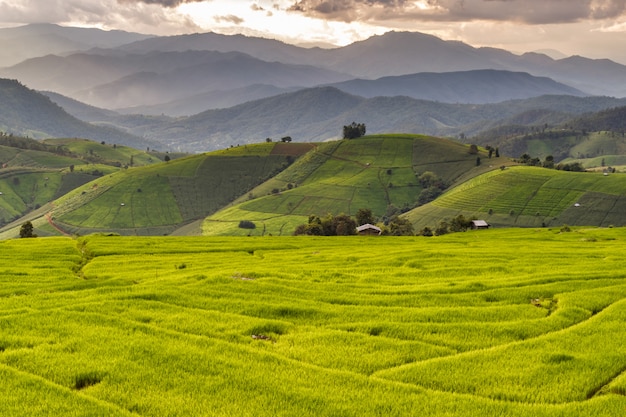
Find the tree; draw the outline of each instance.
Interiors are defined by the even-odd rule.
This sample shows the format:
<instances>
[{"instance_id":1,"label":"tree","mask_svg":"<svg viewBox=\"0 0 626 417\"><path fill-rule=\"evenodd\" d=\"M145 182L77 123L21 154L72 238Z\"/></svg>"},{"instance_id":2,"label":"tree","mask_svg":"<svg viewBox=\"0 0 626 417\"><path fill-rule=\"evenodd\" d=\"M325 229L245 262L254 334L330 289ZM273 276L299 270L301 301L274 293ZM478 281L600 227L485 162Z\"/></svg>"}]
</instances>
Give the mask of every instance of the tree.
<instances>
[{"instance_id":1,"label":"tree","mask_svg":"<svg viewBox=\"0 0 626 417\"><path fill-rule=\"evenodd\" d=\"M292 138L290 136L286 136L281 138L281 142L286 143L288 143L292 141Z\"/></svg>"},{"instance_id":2,"label":"tree","mask_svg":"<svg viewBox=\"0 0 626 417\"><path fill-rule=\"evenodd\" d=\"M448 223L444 220L442 221L441 221L433 233L437 236L445 235L445 234L449 233L448 227Z\"/></svg>"},{"instance_id":3,"label":"tree","mask_svg":"<svg viewBox=\"0 0 626 417\"><path fill-rule=\"evenodd\" d=\"M371 209L366 209L362 208L357 211L356 216L357 223L360 227L360 225L369 224L374 224L375 221Z\"/></svg>"},{"instance_id":4,"label":"tree","mask_svg":"<svg viewBox=\"0 0 626 417\"><path fill-rule=\"evenodd\" d=\"M21 227L19 232L20 238L29 238L36 237L36 236L33 232L34 228L31 222L29 221L24 222Z\"/></svg>"},{"instance_id":5,"label":"tree","mask_svg":"<svg viewBox=\"0 0 626 417\"><path fill-rule=\"evenodd\" d=\"M467 231L471 227L472 223L472 219L467 219L461 214L451 220L448 226L449 232L458 232Z\"/></svg>"},{"instance_id":6,"label":"tree","mask_svg":"<svg viewBox=\"0 0 626 417\"><path fill-rule=\"evenodd\" d=\"M352 235L356 234L356 221L348 215L342 214L335 216L329 214L321 219L319 216L313 215L309 216L308 224L299 225L294 232L295 235L339 236L344 235Z\"/></svg>"},{"instance_id":7,"label":"tree","mask_svg":"<svg viewBox=\"0 0 626 417\"><path fill-rule=\"evenodd\" d=\"M424 227L418 234L418 235L428 237L432 237L433 235L433 231L428 227Z\"/></svg>"},{"instance_id":8,"label":"tree","mask_svg":"<svg viewBox=\"0 0 626 417\"><path fill-rule=\"evenodd\" d=\"M414 229L412 223L406 219L398 217L396 217L389 222L390 234L394 236L414 236Z\"/></svg>"},{"instance_id":9,"label":"tree","mask_svg":"<svg viewBox=\"0 0 626 417\"><path fill-rule=\"evenodd\" d=\"M355 220L349 216L344 214L339 215L334 217L332 221L332 229L333 235L342 236L355 235L357 226Z\"/></svg>"},{"instance_id":10,"label":"tree","mask_svg":"<svg viewBox=\"0 0 626 417\"><path fill-rule=\"evenodd\" d=\"M438 176L434 173L430 171L425 171L425 172L420 175L419 175L417 179L420 185L425 189L436 185L440 180Z\"/></svg>"},{"instance_id":11,"label":"tree","mask_svg":"<svg viewBox=\"0 0 626 417\"><path fill-rule=\"evenodd\" d=\"M417 198L417 202L418 206L426 204L436 199L440 195L442 194L443 190L435 186L431 186L427 188L422 190Z\"/></svg>"},{"instance_id":12,"label":"tree","mask_svg":"<svg viewBox=\"0 0 626 417\"><path fill-rule=\"evenodd\" d=\"M366 128L365 124L352 122L350 125L343 126L343 139L354 139L365 135L366 132Z\"/></svg>"},{"instance_id":13,"label":"tree","mask_svg":"<svg viewBox=\"0 0 626 417\"><path fill-rule=\"evenodd\" d=\"M165 163L166 162L169 162L170 160L170 156L166 154L164 158Z\"/></svg>"},{"instance_id":14,"label":"tree","mask_svg":"<svg viewBox=\"0 0 626 417\"><path fill-rule=\"evenodd\" d=\"M552 155L548 155L547 157L546 155L543 165L543 167L548 168L554 168L554 158Z\"/></svg>"},{"instance_id":15,"label":"tree","mask_svg":"<svg viewBox=\"0 0 626 417\"><path fill-rule=\"evenodd\" d=\"M474 155L478 154L478 149L477 145L473 144L471 144L469 148L468 154Z\"/></svg>"}]
</instances>

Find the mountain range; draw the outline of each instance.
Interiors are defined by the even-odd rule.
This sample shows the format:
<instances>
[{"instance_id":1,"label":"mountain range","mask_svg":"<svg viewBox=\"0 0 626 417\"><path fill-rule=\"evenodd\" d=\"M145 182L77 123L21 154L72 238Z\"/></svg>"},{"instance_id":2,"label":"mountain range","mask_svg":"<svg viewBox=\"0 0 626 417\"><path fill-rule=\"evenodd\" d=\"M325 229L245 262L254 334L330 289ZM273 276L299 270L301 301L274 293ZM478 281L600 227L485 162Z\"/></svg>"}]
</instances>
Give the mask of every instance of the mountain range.
<instances>
[{"instance_id":1,"label":"mountain range","mask_svg":"<svg viewBox=\"0 0 626 417\"><path fill-rule=\"evenodd\" d=\"M208 109L240 104L246 100L245 89L250 88L257 92L251 99L263 98L263 94L274 94L276 89L308 87L333 84L344 91L364 97L406 95L414 98L451 102L476 102L483 103L546 94L606 95L616 97L626 96L626 66L607 60L595 60L579 57L556 59L537 53L518 55L495 48L476 48L458 41L447 41L421 33L391 32L343 47L330 49L299 47L268 39L210 33L161 37L103 31L77 32L77 28L64 28L52 25L37 25L20 28L23 38L29 33L41 37L45 29L49 29L51 36L80 39L85 45L81 48L69 43L57 48L42 42L31 49L40 55L0 69L0 77L16 79L33 89L53 91L95 106L111 109L134 107L141 109L151 108L151 114L171 113L191 115ZM467 95L462 94L461 85L469 86L461 74L471 71L487 69L517 73L522 72L534 77L546 77L552 80L550 86L537 84L534 90L514 79L507 81L506 88L493 92L483 87L480 95L478 85ZM222 98L199 100L198 107L188 108L185 113L172 111L172 103L188 100L196 100L203 95ZM434 75L422 73L459 73L455 76L433 81ZM493 71L491 82L501 84L504 80L496 78ZM259 94L259 85L266 86L267 93ZM439 85L449 85L444 91L437 92ZM431 89L425 89L430 80L435 82ZM17 58L4 60L10 63Z\"/></svg>"},{"instance_id":2,"label":"mountain range","mask_svg":"<svg viewBox=\"0 0 626 417\"><path fill-rule=\"evenodd\" d=\"M346 93L334 87L317 87L299 90L249 102L229 108L210 110L187 117L178 117L125 114L88 105L55 93L47 92L48 96L27 88L14 80L1 80L0 89L0 131L40 138L51 137L85 137L100 141L137 147L189 152L199 152L264 141L268 138L278 139L287 136L298 142L321 141L342 137L342 127L354 121L365 122L368 133L399 132L429 134L452 137L468 137L506 126L526 126L527 131L533 126L559 125L584 114L626 105L626 100L607 97L581 97L566 95L553 95L488 104L454 104L420 100L404 96L367 98ZM496 144L500 139L492 135L487 143Z\"/></svg>"},{"instance_id":3,"label":"mountain range","mask_svg":"<svg viewBox=\"0 0 626 417\"><path fill-rule=\"evenodd\" d=\"M42 54L0 69L0 77L14 79L29 91L4 95L6 108L29 95L43 103L33 90L44 91L57 106L39 114L40 121L30 120L28 105L15 105L2 117L1 130L37 137L78 136L136 146L157 147L179 151L198 152L289 136L296 141L321 141L340 137L342 126L355 121L366 124L369 133L399 132L466 137L488 132L512 131L520 126L557 125L588 112L594 112L626 104L616 97L626 95L626 67L611 61L572 57L557 60L536 52L520 55L492 48L475 48L458 41L446 41L427 34L392 32L336 49L303 48L268 39L208 33L165 37L44 25L0 30L0 39L35 39L31 54ZM52 120L61 107L74 117L69 124ZM68 41L50 45L42 41L44 37L80 40L80 45ZM27 114L9 116L21 108Z\"/></svg>"}]
</instances>

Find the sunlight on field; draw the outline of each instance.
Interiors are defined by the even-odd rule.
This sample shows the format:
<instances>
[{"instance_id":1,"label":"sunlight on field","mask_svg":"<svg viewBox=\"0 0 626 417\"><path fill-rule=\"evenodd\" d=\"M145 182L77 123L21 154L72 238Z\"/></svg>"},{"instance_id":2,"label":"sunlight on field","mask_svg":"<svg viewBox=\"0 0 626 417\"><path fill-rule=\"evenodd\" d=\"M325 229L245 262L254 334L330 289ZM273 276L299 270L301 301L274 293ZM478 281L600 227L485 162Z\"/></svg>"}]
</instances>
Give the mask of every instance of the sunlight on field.
<instances>
[{"instance_id":1,"label":"sunlight on field","mask_svg":"<svg viewBox=\"0 0 626 417\"><path fill-rule=\"evenodd\" d=\"M569 233L554 229L494 230L452 234L433 238L355 237L137 237L101 236L25 239L0 242L0 379L0 416L66 415L75 416L410 416L529 416L619 416L626 410L626 278L626 229L610 229L575 229Z\"/></svg>"}]
</instances>

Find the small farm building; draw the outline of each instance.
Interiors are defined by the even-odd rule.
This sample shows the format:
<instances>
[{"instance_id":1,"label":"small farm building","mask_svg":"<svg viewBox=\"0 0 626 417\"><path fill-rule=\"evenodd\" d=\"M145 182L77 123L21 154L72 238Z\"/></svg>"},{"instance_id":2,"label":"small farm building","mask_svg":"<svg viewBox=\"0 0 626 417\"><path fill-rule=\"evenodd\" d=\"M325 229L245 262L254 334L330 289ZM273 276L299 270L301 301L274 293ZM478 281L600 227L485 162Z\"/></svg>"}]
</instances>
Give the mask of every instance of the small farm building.
<instances>
[{"instance_id":1,"label":"small farm building","mask_svg":"<svg viewBox=\"0 0 626 417\"><path fill-rule=\"evenodd\" d=\"M371 224L368 223L357 227L357 233L360 235L380 235L382 231L380 228Z\"/></svg>"},{"instance_id":2,"label":"small farm building","mask_svg":"<svg viewBox=\"0 0 626 417\"><path fill-rule=\"evenodd\" d=\"M473 230L482 229L488 229L490 226L486 221L482 220L473 220L472 223L471 227Z\"/></svg>"}]
</instances>

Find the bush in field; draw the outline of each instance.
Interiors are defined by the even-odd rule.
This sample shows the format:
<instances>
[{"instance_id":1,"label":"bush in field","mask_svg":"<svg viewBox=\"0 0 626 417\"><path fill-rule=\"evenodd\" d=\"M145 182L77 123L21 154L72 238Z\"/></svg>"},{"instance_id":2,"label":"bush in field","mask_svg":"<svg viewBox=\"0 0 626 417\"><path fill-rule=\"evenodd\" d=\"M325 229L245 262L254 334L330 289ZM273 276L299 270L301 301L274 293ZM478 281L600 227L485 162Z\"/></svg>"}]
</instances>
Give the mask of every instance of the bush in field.
<instances>
[{"instance_id":1,"label":"bush in field","mask_svg":"<svg viewBox=\"0 0 626 417\"><path fill-rule=\"evenodd\" d=\"M248 229L255 229L256 227L255 223L251 221L245 220L243 220L239 222L239 228Z\"/></svg>"}]
</instances>

